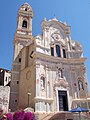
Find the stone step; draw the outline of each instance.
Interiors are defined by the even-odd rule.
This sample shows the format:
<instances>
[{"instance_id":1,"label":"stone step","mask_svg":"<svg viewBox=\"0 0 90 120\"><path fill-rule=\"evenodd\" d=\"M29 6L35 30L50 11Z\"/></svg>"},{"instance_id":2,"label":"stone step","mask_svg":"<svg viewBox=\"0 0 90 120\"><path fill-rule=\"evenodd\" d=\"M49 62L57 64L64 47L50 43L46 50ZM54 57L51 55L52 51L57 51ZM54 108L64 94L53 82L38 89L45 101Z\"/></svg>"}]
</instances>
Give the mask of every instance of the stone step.
<instances>
[{"instance_id":1,"label":"stone step","mask_svg":"<svg viewBox=\"0 0 90 120\"><path fill-rule=\"evenodd\" d=\"M67 112L55 112L53 113L48 113L44 114L46 113L40 114L38 114L37 117L38 119L35 120L79 120L79 114L77 113L78 114ZM90 118L83 114L81 114L81 116L82 120L90 120Z\"/></svg>"},{"instance_id":2,"label":"stone step","mask_svg":"<svg viewBox=\"0 0 90 120\"><path fill-rule=\"evenodd\" d=\"M38 120L67 120L67 118L72 119L73 115L68 112L53 112L55 113L50 113L42 114L38 114Z\"/></svg>"}]
</instances>

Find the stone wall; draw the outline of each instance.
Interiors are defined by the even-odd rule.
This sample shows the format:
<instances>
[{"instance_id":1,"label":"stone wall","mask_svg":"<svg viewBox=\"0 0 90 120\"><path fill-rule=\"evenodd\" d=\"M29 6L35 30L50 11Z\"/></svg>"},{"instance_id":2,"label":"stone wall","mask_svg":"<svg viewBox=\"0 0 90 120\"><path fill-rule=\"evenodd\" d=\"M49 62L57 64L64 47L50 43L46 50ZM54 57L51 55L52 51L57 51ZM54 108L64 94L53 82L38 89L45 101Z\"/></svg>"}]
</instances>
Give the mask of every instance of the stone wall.
<instances>
[{"instance_id":1,"label":"stone wall","mask_svg":"<svg viewBox=\"0 0 90 120\"><path fill-rule=\"evenodd\" d=\"M9 101L10 91L10 87L8 86L0 86L0 110L1 108L4 112L8 112L9 105Z\"/></svg>"}]
</instances>

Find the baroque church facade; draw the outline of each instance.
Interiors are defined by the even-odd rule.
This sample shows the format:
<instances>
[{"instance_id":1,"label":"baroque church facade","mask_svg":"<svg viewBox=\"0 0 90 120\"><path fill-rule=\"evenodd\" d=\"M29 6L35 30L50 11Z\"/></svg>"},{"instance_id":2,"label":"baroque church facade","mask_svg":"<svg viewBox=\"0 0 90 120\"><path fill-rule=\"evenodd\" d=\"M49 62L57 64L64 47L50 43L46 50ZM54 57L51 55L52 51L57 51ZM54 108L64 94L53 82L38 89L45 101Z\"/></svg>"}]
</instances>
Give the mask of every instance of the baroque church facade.
<instances>
[{"instance_id":1,"label":"baroque church facade","mask_svg":"<svg viewBox=\"0 0 90 120\"><path fill-rule=\"evenodd\" d=\"M28 3L24 3L20 8L18 11L17 22L17 26L16 31L14 37L14 53L12 67L12 79L11 83L10 102L10 107L11 111L14 111L19 108L25 108L29 107L33 108L35 112L50 112L67 111L79 105L83 107L88 108L90 107L89 105L88 98L89 97L88 90L88 83L86 77L86 71L85 62L86 58L83 57L82 47L80 43L78 42L73 41L70 36L70 26L67 26L66 23L63 23L59 21L55 18L47 21L46 18L41 22L42 32L42 34L38 35L35 38L32 34L32 25L33 13L32 9Z\"/></svg>"}]
</instances>

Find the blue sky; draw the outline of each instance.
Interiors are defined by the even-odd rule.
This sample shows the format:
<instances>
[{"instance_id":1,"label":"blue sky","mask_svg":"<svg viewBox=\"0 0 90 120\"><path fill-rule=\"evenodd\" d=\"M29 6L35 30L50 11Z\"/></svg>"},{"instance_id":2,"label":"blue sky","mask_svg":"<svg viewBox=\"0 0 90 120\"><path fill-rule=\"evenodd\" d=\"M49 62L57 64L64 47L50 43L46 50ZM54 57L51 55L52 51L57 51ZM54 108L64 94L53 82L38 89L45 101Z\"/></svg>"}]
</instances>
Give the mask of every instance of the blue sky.
<instances>
[{"instance_id":1,"label":"blue sky","mask_svg":"<svg viewBox=\"0 0 90 120\"><path fill-rule=\"evenodd\" d=\"M71 38L76 41L78 41L82 44L83 48L84 57L88 58L87 59L85 65L86 63L87 73L87 77L90 85L89 70L90 72L90 46L89 48L90 42L90 0L1 0L0 3L1 4L0 7L0 67L2 68L9 69L11 70L13 54L13 41L14 35L16 28L16 22L17 12L20 7L24 2L28 2L31 6L34 12L33 25L33 34L34 36L40 33L41 33L41 29L40 24L42 20L46 17L47 21L49 19L51 19L54 17L54 14L58 20L67 23L67 25L71 26Z\"/></svg>"}]
</instances>

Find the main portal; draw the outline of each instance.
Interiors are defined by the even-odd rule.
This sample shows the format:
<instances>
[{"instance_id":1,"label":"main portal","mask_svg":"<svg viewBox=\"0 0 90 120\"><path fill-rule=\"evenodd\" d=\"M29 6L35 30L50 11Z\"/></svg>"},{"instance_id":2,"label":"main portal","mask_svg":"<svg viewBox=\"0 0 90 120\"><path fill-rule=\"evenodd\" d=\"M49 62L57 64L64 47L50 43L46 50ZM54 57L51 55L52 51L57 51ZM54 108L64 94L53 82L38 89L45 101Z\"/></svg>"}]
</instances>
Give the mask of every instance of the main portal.
<instances>
[{"instance_id":1,"label":"main portal","mask_svg":"<svg viewBox=\"0 0 90 120\"><path fill-rule=\"evenodd\" d=\"M58 95L59 105L59 111L68 111L68 102L67 95L67 91L58 91Z\"/></svg>"}]
</instances>

